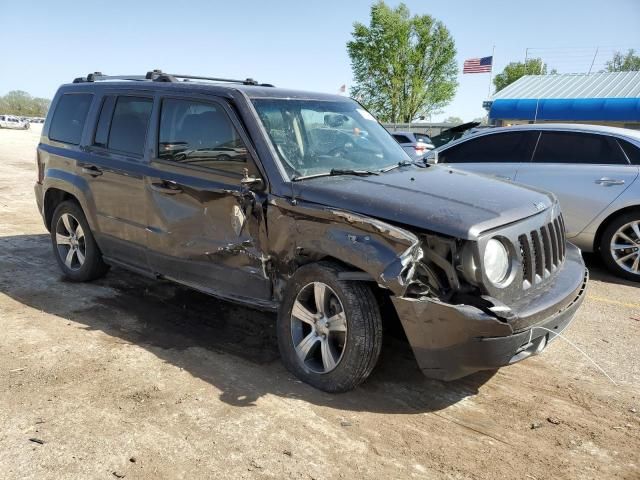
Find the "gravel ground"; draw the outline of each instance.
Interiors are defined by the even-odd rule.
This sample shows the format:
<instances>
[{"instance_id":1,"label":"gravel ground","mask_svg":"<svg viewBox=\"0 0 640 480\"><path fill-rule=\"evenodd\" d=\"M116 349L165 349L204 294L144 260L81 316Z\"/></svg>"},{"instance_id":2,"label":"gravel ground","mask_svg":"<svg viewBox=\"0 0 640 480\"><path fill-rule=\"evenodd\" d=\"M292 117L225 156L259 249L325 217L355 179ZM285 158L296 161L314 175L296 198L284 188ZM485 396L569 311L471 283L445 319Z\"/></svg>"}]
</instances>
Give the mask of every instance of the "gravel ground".
<instances>
[{"instance_id":1,"label":"gravel ground","mask_svg":"<svg viewBox=\"0 0 640 480\"><path fill-rule=\"evenodd\" d=\"M542 355L494 372L483 372L452 383L428 380L420 374L405 343L386 341L379 366L363 387L343 395L327 395L295 380L278 362L272 315L222 302L168 283L150 281L115 268L104 279L87 285L63 282L52 255L49 238L36 209L32 186L36 176L34 154L40 129L35 125L31 131L0 130L0 356L0 469L4 479L118 478L137 479L248 478L353 479L358 478L535 479L640 478L640 356L640 289L635 285L609 276L597 259L586 257L592 275L585 303L564 335L585 352L611 376L611 381L571 345L556 340Z\"/></svg>"}]
</instances>

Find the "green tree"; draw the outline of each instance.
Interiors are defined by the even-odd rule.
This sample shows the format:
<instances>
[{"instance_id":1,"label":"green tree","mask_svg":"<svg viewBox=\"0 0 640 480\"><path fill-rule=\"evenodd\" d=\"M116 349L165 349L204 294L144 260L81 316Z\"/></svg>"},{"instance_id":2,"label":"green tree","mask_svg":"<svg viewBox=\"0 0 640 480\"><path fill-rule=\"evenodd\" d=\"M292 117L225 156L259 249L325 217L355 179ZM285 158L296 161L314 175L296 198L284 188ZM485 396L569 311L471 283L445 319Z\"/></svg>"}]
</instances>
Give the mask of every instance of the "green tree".
<instances>
[{"instance_id":1,"label":"green tree","mask_svg":"<svg viewBox=\"0 0 640 480\"><path fill-rule=\"evenodd\" d=\"M547 73L547 65L539 58L531 58L526 60L526 63L522 62L512 62L507 65L501 73L497 74L493 80L496 92L498 92L525 75L543 75ZM553 69L551 73L557 73Z\"/></svg>"},{"instance_id":2,"label":"green tree","mask_svg":"<svg viewBox=\"0 0 640 480\"><path fill-rule=\"evenodd\" d=\"M0 114L7 114L21 116L45 116L50 104L50 100L42 98L35 98L26 92L17 90L8 93L0 98Z\"/></svg>"},{"instance_id":3,"label":"green tree","mask_svg":"<svg viewBox=\"0 0 640 480\"><path fill-rule=\"evenodd\" d=\"M461 124L464 123L463 119L459 117L455 116L449 116L449 117L443 120L443 123L457 124Z\"/></svg>"},{"instance_id":4,"label":"green tree","mask_svg":"<svg viewBox=\"0 0 640 480\"><path fill-rule=\"evenodd\" d=\"M351 40L346 44L356 82L350 92L351 96L359 100L383 122L410 122L422 115L426 116L449 103L454 96L457 85L456 79L458 68L455 59L456 51L454 41L445 25L429 15L412 15L403 3L393 10L380 0L372 6L369 26L355 22Z\"/></svg>"},{"instance_id":5,"label":"green tree","mask_svg":"<svg viewBox=\"0 0 640 480\"><path fill-rule=\"evenodd\" d=\"M640 71L640 56L635 55L635 50L629 49L626 54L619 52L615 52L613 58L606 63L606 72L612 72L635 71Z\"/></svg>"}]
</instances>

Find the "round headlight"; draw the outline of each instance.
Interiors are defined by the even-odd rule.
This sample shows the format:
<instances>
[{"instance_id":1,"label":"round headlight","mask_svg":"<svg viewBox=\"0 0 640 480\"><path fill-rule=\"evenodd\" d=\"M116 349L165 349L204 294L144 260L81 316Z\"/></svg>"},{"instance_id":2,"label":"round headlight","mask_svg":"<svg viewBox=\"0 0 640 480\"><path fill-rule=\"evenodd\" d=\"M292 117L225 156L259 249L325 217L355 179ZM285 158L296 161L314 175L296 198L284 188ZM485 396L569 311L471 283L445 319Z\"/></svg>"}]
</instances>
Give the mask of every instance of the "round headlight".
<instances>
[{"instance_id":1,"label":"round headlight","mask_svg":"<svg viewBox=\"0 0 640 480\"><path fill-rule=\"evenodd\" d=\"M499 284L505 280L509 273L509 255L507 250L501 241L495 239L491 239L487 243L484 254L484 267L487 278L494 284Z\"/></svg>"}]
</instances>

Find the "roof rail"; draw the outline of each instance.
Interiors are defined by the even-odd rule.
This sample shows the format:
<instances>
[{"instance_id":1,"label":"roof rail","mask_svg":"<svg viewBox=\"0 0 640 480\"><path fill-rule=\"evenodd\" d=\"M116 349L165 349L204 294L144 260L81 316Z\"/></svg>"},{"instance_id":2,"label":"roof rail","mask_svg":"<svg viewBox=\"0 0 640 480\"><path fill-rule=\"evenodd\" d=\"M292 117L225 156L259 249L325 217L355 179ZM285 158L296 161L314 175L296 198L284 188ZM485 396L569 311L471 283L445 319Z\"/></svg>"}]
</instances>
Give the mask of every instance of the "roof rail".
<instances>
[{"instance_id":1,"label":"roof rail","mask_svg":"<svg viewBox=\"0 0 640 480\"><path fill-rule=\"evenodd\" d=\"M146 80L145 75L106 75L101 72L94 72L89 74L85 77L79 77L74 79L72 83L77 83L92 82L110 80L121 80L142 81Z\"/></svg>"},{"instance_id":2,"label":"roof rail","mask_svg":"<svg viewBox=\"0 0 640 480\"><path fill-rule=\"evenodd\" d=\"M157 81L168 81L175 82L181 79L184 81L193 80L203 80L217 82L239 83L245 85L266 86L273 87L273 85L269 84L260 83L252 78L248 78L244 80L201 76L166 73L165 73L158 69L147 72L146 77L147 79Z\"/></svg>"},{"instance_id":3,"label":"roof rail","mask_svg":"<svg viewBox=\"0 0 640 480\"><path fill-rule=\"evenodd\" d=\"M114 80L143 81L170 82L177 82L181 81L186 82L190 80L203 80L217 82L224 82L267 87L273 87L275 85L263 83L261 84L252 78L248 78L244 80L210 77L189 75L173 74L165 73L158 69L146 72L146 75L106 75L101 72L94 72L89 74L85 77L74 78L73 83L80 83L101 81Z\"/></svg>"}]
</instances>

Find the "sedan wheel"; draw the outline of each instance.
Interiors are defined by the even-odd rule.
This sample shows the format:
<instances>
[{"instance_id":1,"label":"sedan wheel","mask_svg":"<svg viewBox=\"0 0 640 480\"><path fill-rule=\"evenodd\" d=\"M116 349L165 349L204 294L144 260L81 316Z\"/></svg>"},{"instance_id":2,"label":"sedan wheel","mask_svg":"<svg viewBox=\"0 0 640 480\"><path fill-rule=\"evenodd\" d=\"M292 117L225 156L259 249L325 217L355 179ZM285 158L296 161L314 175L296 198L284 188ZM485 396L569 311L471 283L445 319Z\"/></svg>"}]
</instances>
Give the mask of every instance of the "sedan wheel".
<instances>
[{"instance_id":1,"label":"sedan wheel","mask_svg":"<svg viewBox=\"0 0 640 480\"><path fill-rule=\"evenodd\" d=\"M55 241L58 253L65 266L72 271L76 271L81 269L86 259L86 248L84 232L80 223L76 218L69 213L64 213L58 220L55 233Z\"/></svg>"},{"instance_id":2,"label":"sedan wheel","mask_svg":"<svg viewBox=\"0 0 640 480\"><path fill-rule=\"evenodd\" d=\"M640 282L640 212L636 211L632 211L621 215L611 220L602 234L599 243L599 251L604 262L608 268L610 270L617 275L632 281Z\"/></svg>"},{"instance_id":3,"label":"sedan wheel","mask_svg":"<svg viewBox=\"0 0 640 480\"><path fill-rule=\"evenodd\" d=\"M635 275L640 275L640 221L632 221L621 226L613 235L610 244L610 249L612 257L619 267L628 272Z\"/></svg>"},{"instance_id":4,"label":"sedan wheel","mask_svg":"<svg viewBox=\"0 0 640 480\"><path fill-rule=\"evenodd\" d=\"M340 300L332 289L323 282L313 282L302 288L299 292L293 306L291 316L291 332L293 344L299 360L311 371L316 373L325 374L334 370L341 360L345 350L347 335L347 323L344 308Z\"/></svg>"}]
</instances>

